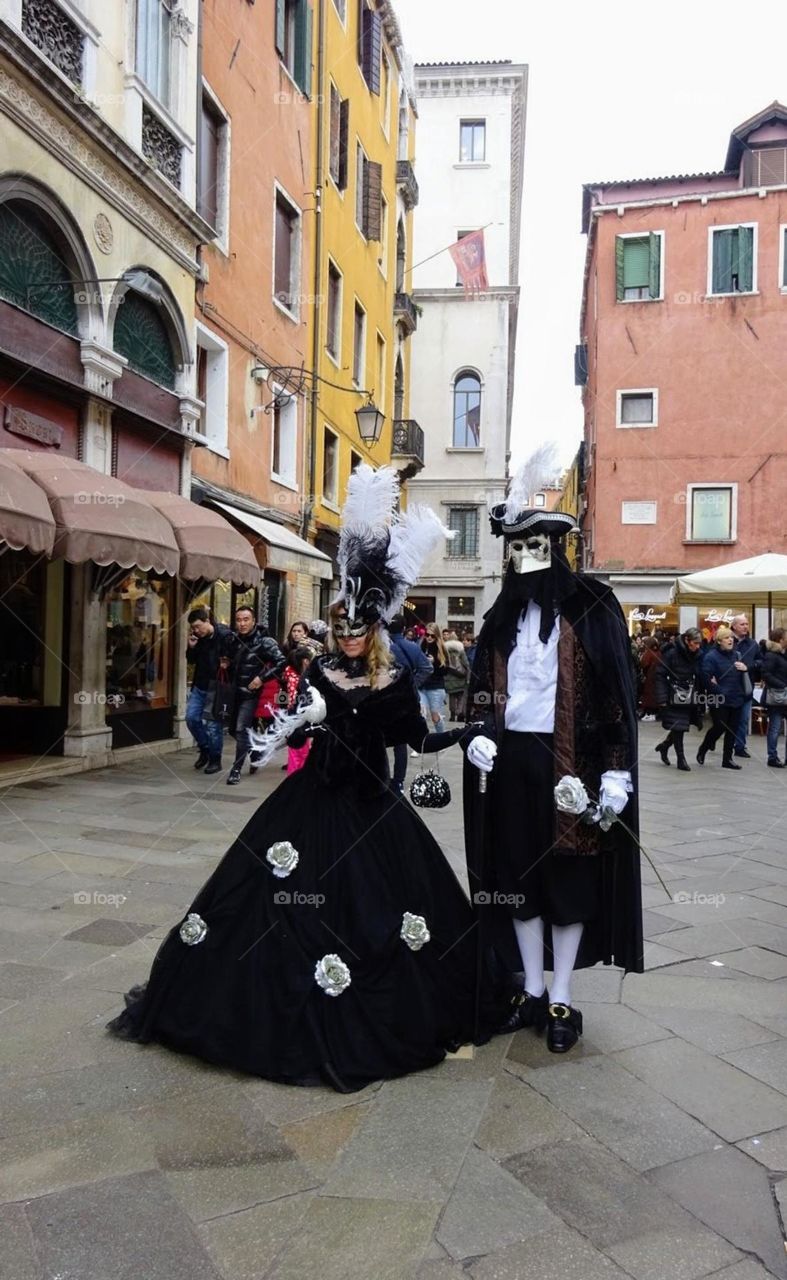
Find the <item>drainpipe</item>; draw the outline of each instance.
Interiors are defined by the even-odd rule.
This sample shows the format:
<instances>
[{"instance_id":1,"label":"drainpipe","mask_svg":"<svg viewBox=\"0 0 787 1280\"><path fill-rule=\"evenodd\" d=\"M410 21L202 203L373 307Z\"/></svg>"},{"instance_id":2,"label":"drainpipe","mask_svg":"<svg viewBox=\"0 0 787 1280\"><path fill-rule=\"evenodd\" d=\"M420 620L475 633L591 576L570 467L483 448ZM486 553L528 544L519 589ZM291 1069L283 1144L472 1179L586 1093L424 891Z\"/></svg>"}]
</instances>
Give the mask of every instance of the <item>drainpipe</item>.
<instances>
[{"instance_id":1,"label":"drainpipe","mask_svg":"<svg viewBox=\"0 0 787 1280\"><path fill-rule=\"evenodd\" d=\"M314 375L318 373L320 351L321 309L318 300L321 294L321 270L323 237L321 204L324 180L323 163L324 142L323 138L324 108L326 0L315 0L318 15L317 28L317 105L316 128L317 137L314 199L315 203L314 244L314 276L313 293L315 300L311 365ZM315 375L312 380L310 403L310 429L307 503L304 510L303 537L308 540L308 532L316 506L317 426L318 418L319 384Z\"/></svg>"}]
</instances>

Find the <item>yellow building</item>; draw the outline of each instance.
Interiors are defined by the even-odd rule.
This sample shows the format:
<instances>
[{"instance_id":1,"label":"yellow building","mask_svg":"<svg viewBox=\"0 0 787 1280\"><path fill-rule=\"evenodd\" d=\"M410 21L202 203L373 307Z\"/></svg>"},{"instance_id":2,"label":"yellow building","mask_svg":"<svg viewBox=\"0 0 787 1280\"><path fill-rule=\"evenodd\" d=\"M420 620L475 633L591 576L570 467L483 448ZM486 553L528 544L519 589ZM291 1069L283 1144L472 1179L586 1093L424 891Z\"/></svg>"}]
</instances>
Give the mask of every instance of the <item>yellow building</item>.
<instances>
[{"instance_id":1,"label":"yellow building","mask_svg":"<svg viewBox=\"0 0 787 1280\"><path fill-rule=\"evenodd\" d=\"M584 459L584 445L581 445L571 464L562 477L562 490L554 509L571 515L577 522L581 531L582 515L581 496ZM566 542L566 555L572 570L582 570L581 545L581 532L580 535L570 535Z\"/></svg>"},{"instance_id":2,"label":"yellow building","mask_svg":"<svg viewBox=\"0 0 787 1280\"><path fill-rule=\"evenodd\" d=\"M417 324L417 312L409 293L413 209L419 196L414 174L415 108L398 24L389 0L319 0L315 6L315 189L317 193L314 293L309 351L316 374L310 414L309 490L313 497L310 534L319 548L334 557L338 539L339 514L351 470L362 459L376 467L394 460L406 479L423 465L422 435L417 425L408 419L409 339ZM370 399L385 416L377 442L363 443L355 412Z\"/></svg>"}]
</instances>

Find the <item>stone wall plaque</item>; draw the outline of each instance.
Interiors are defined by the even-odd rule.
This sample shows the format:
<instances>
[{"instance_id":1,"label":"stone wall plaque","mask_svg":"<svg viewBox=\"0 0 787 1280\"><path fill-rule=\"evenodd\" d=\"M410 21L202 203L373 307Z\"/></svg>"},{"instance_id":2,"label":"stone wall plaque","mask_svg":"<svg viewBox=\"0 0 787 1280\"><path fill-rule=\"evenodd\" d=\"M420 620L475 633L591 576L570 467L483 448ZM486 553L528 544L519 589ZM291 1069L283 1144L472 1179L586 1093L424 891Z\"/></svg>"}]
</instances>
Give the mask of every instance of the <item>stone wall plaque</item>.
<instances>
[{"instance_id":1,"label":"stone wall plaque","mask_svg":"<svg viewBox=\"0 0 787 1280\"><path fill-rule=\"evenodd\" d=\"M63 428L51 421L14 406L7 406L5 414L5 429L13 434L37 441L39 443L57 448L61 446L63 438Z\"/></svg>"}]
</instances>

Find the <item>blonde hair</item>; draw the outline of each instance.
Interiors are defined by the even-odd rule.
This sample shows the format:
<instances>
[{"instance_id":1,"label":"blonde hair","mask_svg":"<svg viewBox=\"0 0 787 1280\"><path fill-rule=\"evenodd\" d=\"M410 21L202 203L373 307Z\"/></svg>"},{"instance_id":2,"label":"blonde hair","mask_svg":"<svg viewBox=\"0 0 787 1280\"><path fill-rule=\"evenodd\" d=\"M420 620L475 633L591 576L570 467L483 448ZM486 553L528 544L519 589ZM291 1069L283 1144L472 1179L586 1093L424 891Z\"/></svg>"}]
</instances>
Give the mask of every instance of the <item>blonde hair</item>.
<instances>
[{"instance_id":1,"label":"blonde hair","mask_svg":"<svg viewBox=\"0 0 787 1280\"><path fill-rule=\"evenodd\" d=\"M426 627L426 632L424 639L427 644L435 641L438 661L440 665L444 666L448 665L448 658L441 632L436 623L429 623ZM433 634L429 634L431 627Z\"/></svg>"},{"instance_id":2,"label":"blonde hair","mask_svg":"<svg viewBox=\"0 0 787 1280\"><path fill-rule=\"evenodd\" d=\"M365 657L368 669L370 685L373 689L392 664L389 644L381 623L377 622L371 625L365 636ZM344 606L341 602L329 608L329 623L340 617ZM328 639L328 652L340 652L340 648L333 634L332 628L329 628Z\"/></svg>"},{"instance_id":3,"label":"blonde hair","mask_svg":"<svg viewBox=\"0 0 787 1280\"><path fill-rule=\"evenodd\" d=\"M714 642L718 644L720 641L730 637L734 637L734 634L729 626L722 624L717 629L714 638Z\"/></svg>"}]
</instances>

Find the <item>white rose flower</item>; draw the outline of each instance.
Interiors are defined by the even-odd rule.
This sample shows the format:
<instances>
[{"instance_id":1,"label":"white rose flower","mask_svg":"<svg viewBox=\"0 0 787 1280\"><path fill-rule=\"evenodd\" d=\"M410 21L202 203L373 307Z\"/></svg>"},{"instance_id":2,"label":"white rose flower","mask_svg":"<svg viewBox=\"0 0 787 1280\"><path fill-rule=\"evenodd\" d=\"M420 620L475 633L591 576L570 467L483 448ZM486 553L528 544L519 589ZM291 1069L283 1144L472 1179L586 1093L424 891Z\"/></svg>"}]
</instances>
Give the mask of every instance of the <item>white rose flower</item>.
<instances>
[{"instance_id":1,"label":"white rose flower","mask_svg":"<svg viewBox=\"0 0 787 1280\"><path fill-rule=\"evenodd\" d=\"M315 980L327 995L335 997L342 993L351 984L351 977L349 967L335 954L331 953L324 956L317 964L315 970Z\"/></svg>"},{"instance_id":2,"label":"white rose flower","mask_svg":"<svg viewBox=\"0 0 787 1280\"><path fill-rule=\"evenodd\" d=\"M564 812L578 816L583 814L588 809L590 801L584 786L579 778L566 775L560 779L554 790L556 805L558 809Z\"/></svg>"},{"instance_id":3,"label":"white rose flower","mask_svg":"<svg viewBox=\"0 0 787 1280\"><path fill-rule=\"evenodd\" d=\"M290 841L277 841L267 850L266 859L272 867L274 876L278 878L286 878L297 867L299 860L299 854Z\"/></svg>"},{"instance_id":4,"label":"white rose flower","mask_svg":"<svg viewBox=\"0 0 787 1280\"><path fill-rule=\"evenodd\" d=\"M412 951L417 951L430 941L431 936L424 917L404 912L400 936Z\"/></svg>"},{"instance_id":5,"label":"white rose flower","mask_svg":"<svg viewBox=\"0 0 787 1280\"><path fill-rule=\"evenodd\" d=\"M195 945L201 942L205 937L207 933L207 926L204 920L196 913L190 913L180 927L179 934L182 941L188 945Z\"/></svg>"}]
</instances>

